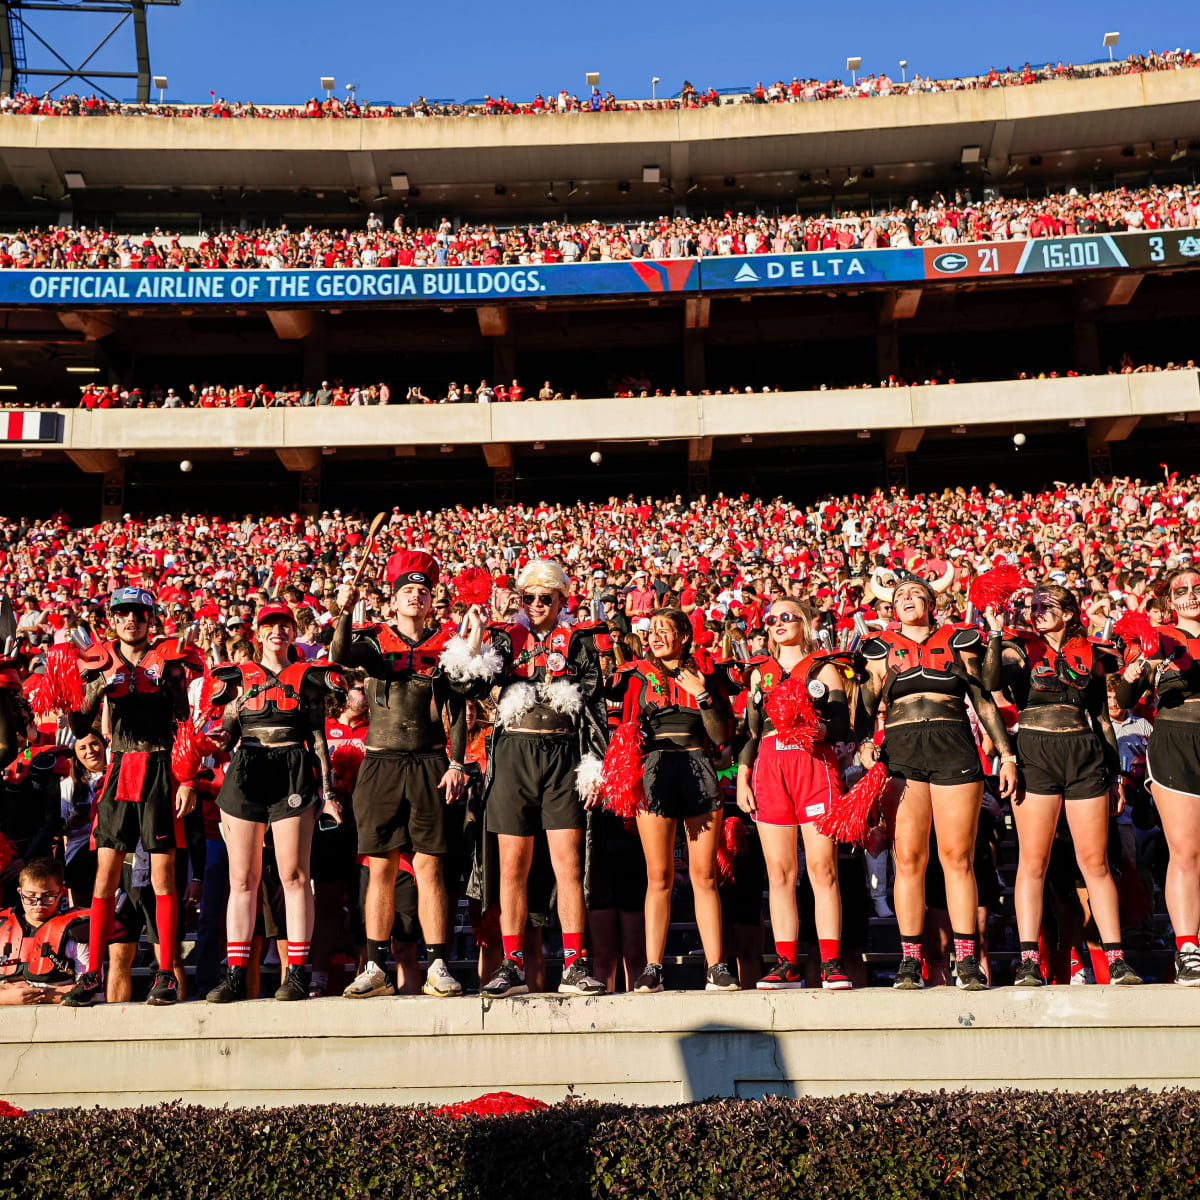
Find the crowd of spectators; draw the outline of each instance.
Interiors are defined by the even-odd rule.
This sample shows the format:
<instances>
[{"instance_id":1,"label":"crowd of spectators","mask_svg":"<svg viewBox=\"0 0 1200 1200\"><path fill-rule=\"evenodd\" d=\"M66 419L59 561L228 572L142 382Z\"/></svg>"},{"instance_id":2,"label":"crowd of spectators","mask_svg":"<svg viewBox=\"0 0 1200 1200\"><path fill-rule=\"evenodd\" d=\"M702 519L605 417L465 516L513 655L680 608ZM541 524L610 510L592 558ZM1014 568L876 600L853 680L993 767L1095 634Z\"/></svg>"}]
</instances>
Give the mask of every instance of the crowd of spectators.
<instances>
[{"instance_id":1,"label":"crowd of spectators","mask_svg":"<svg viewBox=\"0 0 1200 1200\"><path fill-rule=\"evenodd\" d=\"M763 614L772 600L789 594L808 604L816 626L841 639L859 616L884 625L892 619L891 604L871 590L870 570L879 564L953 581L936 599L940 619L962 619L972 578L997 564L1015 565L1030 581L1047 578L1076 591L1090 632L1126 611L1163 615L1155 584L1171 569L1194 562L1200 518L1200 477L1166 474L1159 480L1120 478L1016 494L989 484L913 496L898 488L830 496L811 504L720 495L700 499L612 497L605 503L491 505L405 512L394 506L373 548L375 568L400 547L426 547L440 557L442 576L434 587L434 620L456 629L466 610L455 594L454 574L462 567L485 567L492 575L491 610L496 619L508 617L519 607L513 577L534 556L557 556L569 574L571 612L603 617L627 654L641 654L652 608L673 604L687 612L698 640L744 661L764 646ZM363 514L333 509L308 517L294 513L235 517L195 512L144 514L84 526L61 511L39 521L0 517L0 589L13 603L18 634L8 660L29 690L45 649L71 638L106 636L108 595L119 587L137 586L155 591L161 631L192 639L211 665L240 661L258 652L252 634L256 607L270 601L287 603L297 616L299 652L312 659L326 652L339 611L338 589L369 551ZM0 870L0 890L10 902L21 866L63 838L73 902L86 904L88 883L86 839L75 836L104 748L90 743L62 784L63 803L40 825L16 801L46 781L30 770L28 753L6 772L0 785L0 831L13 839L18 857ZM318 889L313 993L336 990L355 970L355 883ZM214 983L222 954L220 842L211 795L203 805L209 864L188 890L190 922L197 922L196 985ZM865 944L867 911L889 916L886 856L860 854L843 864L848 898L842 937L858 983L867 981L856 951ZM762 868L751 839L732 878L759 892L751 923L732 931L741 986L754 986L763 953ZM1146 801L1138 837L1121 838L1131 855L1121 896L1128 924L1143 923L1162 882L1138 847L1155 829ZM365 702L351 675L350 701L329 718L334 736L361 737ZM389 619L392 601L373 567L357 615L366 620ZM416 945L394 947L401 984L415 990ZM49 745L62 735L51 716L35 735ZM281 920L269 896L264 908L267 935ZM855 777L852 744L840 760L849 780ZM486 728L491 712L484 702L474 731ZM990 790L984 805L999 818L1001 806ZM542 979L531 948L531 985ZM252 965L257 993L261 938ZM609 961L607 979L620 978L617 962ZM484 924L475 933L485 949Z\"/></svg>"},{"instance_id":2,"label":"crowd of spectators","mask_svg":"<svg viewBox=\"0 0 1200 1200\"><path fill-rule=\"evenodd\" d=\"M752 215L727 212L719 217L662 217L648 221L611 223L552 220L509 227L455 223L448 216L429 226L408 225L403 215L389 225L373 213L361 229L230 230L187 237L160 229L134 236L85 227L51 226L20 229L0 235L0 268L180 270L219 268L263 269L478 266L482 267L671 259L1010 241L1080 234L1200 227L1200 187L1181 184L1080 193L1076 190L1041 198L996 196L978 200L960 192L911 198L904 204L872 212L844 209L820 214Z\"/></svg>"},{"instance_id":3,"label":"crowd of spectators","mask_svg":"<svg viewBox=\"0 0 1200 1200\"><path fill-rule=\"evenodd\" d=\"M855 99L1020 86L1059 80L1181 69L1197 65L1197 57L1187 48L1131 55L1119 62L1048 62L1039 68L1026 61L1019 69L990 67L986 73L937 79L915 72L912 79L897 81L885 73L867 73L850 81L793 75L789 83L780 79L742 89L698 87L685 79L675 97L621 100L595 86L582 96L563 88L536 93L529 101L515 101L501 93L463 102L419 96L409 104L360 103L352 90L345 100L332 94L323 99L313 97L301 106L256 104L248 101L230 101L213 93L208 104L125 103L92 94L38 95L26 92L0 96L0 114L47 116L147 116L159 118L268 119L380 119L449 116L535 115L592 112L673 110L734 103L797 103L841 99Z\"/></svg>"}]
</instances>

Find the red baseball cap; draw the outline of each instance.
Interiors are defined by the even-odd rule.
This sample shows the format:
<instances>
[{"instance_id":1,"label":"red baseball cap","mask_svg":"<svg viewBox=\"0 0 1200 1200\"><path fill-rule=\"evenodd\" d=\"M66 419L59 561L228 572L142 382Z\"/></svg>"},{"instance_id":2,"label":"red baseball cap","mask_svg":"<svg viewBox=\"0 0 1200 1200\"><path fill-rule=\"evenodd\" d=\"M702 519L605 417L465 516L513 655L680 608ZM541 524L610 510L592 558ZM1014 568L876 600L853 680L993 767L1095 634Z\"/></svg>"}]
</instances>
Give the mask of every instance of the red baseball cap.
<instances>
[{"instance_id":1,"label":"red baseball cap","mask_svg":"<svg viewBox=\"0 0 1200 1200\"><path fill-rule=\"evenodd\" d=\"M296 621L295 616L289 605L280 602L264 604L257 612L255 622L257 628L272 621L285 620L295 625Z\"/></svg>"}]
</instances>

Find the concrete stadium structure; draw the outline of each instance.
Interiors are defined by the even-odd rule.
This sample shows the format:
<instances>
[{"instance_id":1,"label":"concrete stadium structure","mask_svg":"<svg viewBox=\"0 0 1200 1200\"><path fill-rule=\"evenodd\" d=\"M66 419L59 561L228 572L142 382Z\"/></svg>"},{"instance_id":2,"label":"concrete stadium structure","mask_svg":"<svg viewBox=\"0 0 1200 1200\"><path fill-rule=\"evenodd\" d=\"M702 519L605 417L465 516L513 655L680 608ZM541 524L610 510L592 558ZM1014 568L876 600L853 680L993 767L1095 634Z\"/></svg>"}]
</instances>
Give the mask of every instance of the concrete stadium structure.
<instances>
[{"instance_id":1,"label":"concrete stadium structure","mask_svg":"<svg viewBox=\"0 0 1200 1200\"><path fill-rule=\"evenodd\" d=\"M365 1002L325 999L289 1006L267 1000L220 1008L197 1003L149 1013L120 1004L83 1011L36 1007L9 1010L0 1026L0 1093L26 1110L70 1106L122 1107L177 1100L195 1104L245 1106L308 1103L447 1103L505 1089L552 1102L567 1097L662 1105L716 1096L817 1095L946 1088L1094 1089L1200 1087L1200 1021L1190 994L1165 984L1135 990L1098 987L1011 988L967 995L948 987L913 995L890 991L710 994L702 992L591 998L533 996L494 1002L413 997Z\"/></svg>"}]
</instances>

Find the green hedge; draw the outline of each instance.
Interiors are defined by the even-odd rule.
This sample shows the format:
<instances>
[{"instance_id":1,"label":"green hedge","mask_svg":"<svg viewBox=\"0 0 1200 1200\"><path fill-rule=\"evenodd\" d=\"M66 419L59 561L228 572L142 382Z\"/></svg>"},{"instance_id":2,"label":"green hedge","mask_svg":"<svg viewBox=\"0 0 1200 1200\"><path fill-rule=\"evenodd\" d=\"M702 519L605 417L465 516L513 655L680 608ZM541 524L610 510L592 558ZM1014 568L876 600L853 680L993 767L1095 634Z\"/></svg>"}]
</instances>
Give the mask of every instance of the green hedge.
<instances>
[{"instance_id":1,"label":"green hedge","mask_svg":"<svg viewBox=\"0 0 1200 1200\"><path fill-rule=\"evenodd\" d=\"M511 1197L515 1200L582 1200L587 1197L726 1197L749 1200L783 1197L1059 1197L1200 1196L1200 1093L1128 1091L1121 1093L949 1093L819 1099L714 1102L658 1109L567 1102L530 1115L451 1120L420 1108L321 1106L266 1110L214 1110L176 1105L134 1110L70 1110L0 1121L0 1197L103 1200L188 1200L355 1197Z\"/></svg>"}]
</instances>

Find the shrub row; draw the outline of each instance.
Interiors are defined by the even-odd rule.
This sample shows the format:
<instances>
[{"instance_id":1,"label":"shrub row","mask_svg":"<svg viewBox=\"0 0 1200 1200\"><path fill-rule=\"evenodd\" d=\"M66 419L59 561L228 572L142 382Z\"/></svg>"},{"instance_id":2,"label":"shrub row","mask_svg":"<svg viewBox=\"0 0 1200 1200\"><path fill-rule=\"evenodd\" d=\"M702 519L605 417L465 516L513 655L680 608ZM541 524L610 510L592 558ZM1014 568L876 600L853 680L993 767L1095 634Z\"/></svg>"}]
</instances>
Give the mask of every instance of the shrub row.
<instances>
[{"instance_id":1,"label":"shrub row","mask_svg":"<svg viewBox=\"0 0 1200 1200\"><path fill-rule=\"evenodd\" d=\"M1200 1093L1152 1093L1132 1089L1122 1093L948 1093L790 1100L724 1101L654 1109L575 1102L517 1116L450 1118L424 1108L319 1106L264 1110L215 1110L177 1105L131 1110L67 1110L0 1122L0 1196L100 1200L204 1200L288 1197L462 1198L514 1194L523 1200L575 1197L726 1197L749 1200L797 1196L862 1198L899 1197L1194 1197L1200 1193Z\"/></svg>"}]
</instances>

